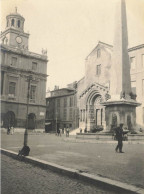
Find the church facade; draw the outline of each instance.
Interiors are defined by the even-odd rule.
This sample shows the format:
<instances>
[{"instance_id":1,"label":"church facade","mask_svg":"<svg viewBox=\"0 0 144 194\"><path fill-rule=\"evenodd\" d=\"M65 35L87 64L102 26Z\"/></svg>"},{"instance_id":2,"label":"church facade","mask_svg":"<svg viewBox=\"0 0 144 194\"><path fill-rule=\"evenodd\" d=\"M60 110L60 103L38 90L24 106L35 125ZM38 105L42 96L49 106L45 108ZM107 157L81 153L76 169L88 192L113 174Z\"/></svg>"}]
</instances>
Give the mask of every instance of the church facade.
<instances>
[{"instance_id":1,"label":"church facade","mask_svg":"<svg viewBox=\"0 0 144 194\"><path fill-rule=\"evenodd\" d=\"M85 75L77 84L77 105L79 109L79 128L87 128L87 130L91 130L97 128L102 128L106 131L106 117L111 116L106 114L105 108L102 104L110 98L109 93L110 85L111 85L110 81L110 77L115 75L111 75L111 65L112 61L111 59L113 51L113 46L106 44L102 42L99 42L92 52L87 56L86 60L85 71ZM131 82L132 92L137 95L137 100L142 105L136 108L136 118L137 118L136 122L138 128L144 128L144 45L140 45L129 49L128 50L130 64L130 68ZM113 111L110 123L111 127L119 125L119 122L117 116ZM127 126L130 130L131 123L132 121L129 115L127 119Z\"/></svg>"},{"instance_id":2,"label":"church facade","mask_svg":"<svg viewBox=\"0 0 144 194\"><path fill-rule=\"evenodd\" d=\"M16 8L15 13L9 14L6 18L6 29L2 32L0 36L1 42L1 127L7 127L8 125L12 125L16 128L25 128L26 124L26 118L28 113L28 128L31 129L40 128L44 129L45 121L46 102L45 101L46 86L47 74L47 55L46 51L42 51L42 54L33 53L29 51L29 34L24 32L24 17L19 14Z\"/></svg>"}]
</instances>

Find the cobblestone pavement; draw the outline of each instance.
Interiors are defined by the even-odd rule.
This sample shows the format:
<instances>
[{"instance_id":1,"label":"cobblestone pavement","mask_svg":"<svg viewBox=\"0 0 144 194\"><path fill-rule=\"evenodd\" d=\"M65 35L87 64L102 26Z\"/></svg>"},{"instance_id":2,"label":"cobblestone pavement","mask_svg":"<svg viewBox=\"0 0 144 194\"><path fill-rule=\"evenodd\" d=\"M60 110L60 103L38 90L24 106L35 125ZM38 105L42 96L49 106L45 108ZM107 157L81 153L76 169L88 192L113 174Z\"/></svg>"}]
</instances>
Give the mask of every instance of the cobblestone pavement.
<instances>
[{"instance_id":1,"label":"cobblestone pavement","mask_svg":"<svg viewBox=\"0 0 144 194\"><path fill-rule=\"evenodd\" d=\"M120 154L115 152L116 142L107 144L101 143L103 144L97 143L80 143L68 141L65 141L65 136L59 137L52 134L43 134L39 135L33 134L35 135L29 135L28 140L31 151L30 152L30 156L50 162L51 162L67 167L87 172L91 174L95 174L112 179L112 180L116 180L133 185L144 188L144 144L124 144L123 151L126 153ZM23 134L16 134L10 135L2 134L1 140L2 148L8 149L13 151L18 152L18 150L22 148L23 142Z\"/></svg>"},{"instance_id":2,"label":"cobblestone pavement","mask_svg":"<svg viewBox=\"0 0 144 194\"><path fill-rule=\"evenodd\" d=\"M4 155L2 155L2 159L1 161L2 167L1 176L2 174L1 184L2 194L69 194L67 193L76 194L92 194L99 193L108 194L112 193L113 194L114 192L104 190L87 183L74 179L70 179L69 177L59 175L59 174L52 172L49 170L44 170L40 168L27 163L21 162Z\"/></svg>"}]
</instances>

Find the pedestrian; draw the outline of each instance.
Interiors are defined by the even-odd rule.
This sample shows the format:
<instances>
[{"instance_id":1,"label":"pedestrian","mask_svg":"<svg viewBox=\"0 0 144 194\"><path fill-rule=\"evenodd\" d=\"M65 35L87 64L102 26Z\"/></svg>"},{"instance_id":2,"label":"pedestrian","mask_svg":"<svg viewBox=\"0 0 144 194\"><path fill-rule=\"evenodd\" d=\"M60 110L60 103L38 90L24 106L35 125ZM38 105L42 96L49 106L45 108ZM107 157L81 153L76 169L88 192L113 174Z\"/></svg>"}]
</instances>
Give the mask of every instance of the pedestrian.
<instances>
[{"instance_id":1,"label":"pedestrian","mask_svg":"<svg viewBox=\"0 0 144 194\"><path fill-rule=\"evenodd\" d=\"M10 131L11 135L15 134L14 133L14 128L15 127L11 126Z\"/></svg>"},{"instance_id":2,"label":"pedestrian","mask_svg":"<svg viewBox=\"0 0 144 194\"><path fill-rule=\"evenodd\" d=\"M60 137L62 134L62 128L60 128Z\"/></svg>"},{"instance_id":3,"label":"pedestrian","mask_svg":"<svg viewBox=\"0 0 144 194\"><path fill-rule=\"evenodd\" d=\"M7 134L10 134L10 126L8 124L7 130Z\"/></svg>"},{"instance_id":4,"label":"pedestrian","mask_svg":"<svg viewBox=\"0 0 144 194\"><path fill-rule=\"evenodd\" d=\"M58 127L57 131L57 135L60 136L60 129Z\"/></svg>"},{"instance_id":5,"label":"pedestrian","mask_svg":"<svg viewBox=\"0 0 144 194\"><path fill-rule=\"evenodd\" d=\"M116 146L115 150L117 153L119 148L119 153L124 153L122 150L123 144L122 140L123 142L123 124L121 123L119 127L117 127L115 132L116 134L116 139L118 142L117 146Z\"/></svg>"},{"instance_id":6,"label":"pedestrian","mask_svg":"<svg viewBox=\"0 0 144 194\"><path fill-rule=\"evenodd\" d=\"M66 137L69 137L69 128L67 126L66 131Z\"/></svg>"},{"instance_id":7,"label":"pedestrian","mask_svg":"<svg viewBox=\"0 0 144 194\"><path fill-rule=\"evenodd\" d=\"M85 128L84 131L84 133L87 133L87 128Z\"/></svg>"}]
</instances>

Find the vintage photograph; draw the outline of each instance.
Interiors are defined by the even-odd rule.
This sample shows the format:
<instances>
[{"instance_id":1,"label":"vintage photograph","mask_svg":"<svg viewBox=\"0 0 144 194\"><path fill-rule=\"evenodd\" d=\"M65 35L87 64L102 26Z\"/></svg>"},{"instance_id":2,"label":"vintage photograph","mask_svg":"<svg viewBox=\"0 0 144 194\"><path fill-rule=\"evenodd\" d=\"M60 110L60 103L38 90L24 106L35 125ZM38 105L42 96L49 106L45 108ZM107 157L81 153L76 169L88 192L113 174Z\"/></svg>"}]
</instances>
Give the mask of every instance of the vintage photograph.
<instances>
[{"instance_id":1,"label":"vintage photograph","mask_svg":"<svg viewBox=\"0 0 144 194\"><path fill-rule=\"evenodd\" d=\"M97 194L101 193L108 194L144 194L144 0L43 0L39 1L31 0L0 0L1 15L0 24L1 28L0 39L1 98L0 106L1 142L1 194Z\"/></svg>"}]
</instances>

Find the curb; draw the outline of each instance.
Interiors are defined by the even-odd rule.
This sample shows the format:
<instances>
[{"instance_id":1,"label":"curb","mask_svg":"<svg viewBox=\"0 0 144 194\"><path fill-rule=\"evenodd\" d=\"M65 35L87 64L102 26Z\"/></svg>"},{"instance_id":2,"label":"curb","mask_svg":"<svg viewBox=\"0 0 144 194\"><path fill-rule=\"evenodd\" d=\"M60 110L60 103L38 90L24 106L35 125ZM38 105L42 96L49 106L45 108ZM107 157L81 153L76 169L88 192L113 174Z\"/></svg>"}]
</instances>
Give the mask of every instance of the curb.
<instances>
[{"instance_id":1,"label":"curb","mask_svg":"<svg viewBox=\"0 0 144 194\"><path fill-rule=\"evenodd\" d=\"M131 193L144 194L144 189L131 185L117 181L95 175L93 175L80 171L69 168L64 167L59 165L42 160L40 160L30 156L26 156L28 157L21 157L21 160L38 166L45 169L49 169L53 171L61 174L66 175L72 178L75 178L81 180L86 181L95 185L103 187L105 189L112 190L110 191L115 191L118 193L129 194ZM18 160L20 159L17 156L18 153L8 150L1 148L1 153L8 156Z\"/></svg>"},{"instance_id":2,"label":"curb","mask_svg":"<svg viewBox=\"0 0 144 194\"><path fill-rule=\"evenodd\" d=\"M117 141L115 141L113 140L114 141L108 140L104 140L90 139L84 139L80 138L82 139L78 138L74 139L69 138L68 140L68 138L63 140L66 142L81 143L89 143L104 144L117 144ZM144 141L123 141L123 144L135 144L133 145L138 144L144 144Z\"/></svg>"}]
</instances>

